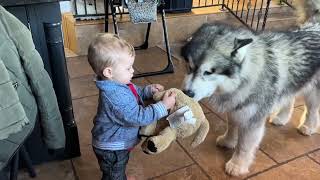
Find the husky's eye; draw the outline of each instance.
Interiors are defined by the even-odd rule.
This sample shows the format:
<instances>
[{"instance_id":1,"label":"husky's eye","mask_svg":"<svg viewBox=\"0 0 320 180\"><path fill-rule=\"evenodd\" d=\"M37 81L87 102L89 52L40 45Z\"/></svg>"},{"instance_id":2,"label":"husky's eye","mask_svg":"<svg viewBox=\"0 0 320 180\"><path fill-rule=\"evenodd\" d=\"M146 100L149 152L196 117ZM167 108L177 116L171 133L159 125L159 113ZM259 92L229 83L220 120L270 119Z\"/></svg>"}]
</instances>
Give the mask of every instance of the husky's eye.
<instances>
[{"instance_id":1,"label":"husky's eye","mask_svg":"<svg viewBox=\"0 0 320 180\"><path fill-rule=\"evenodd\" d=\"M231 76L232 75L232 71L228 69L224 70L221 74L227 76Z\"/></svg>"},{"instance_id":2,"label":"husky's eye","mask_svg":"<svg viewBox=\"0 0 320 180\"><path fill-rule=\"evenodd\" d=\"M215 73L216 70L213 68L209 71L205 71L204 74L205 75L210 75L214 73Z\"/></svg>"}]
</instances>

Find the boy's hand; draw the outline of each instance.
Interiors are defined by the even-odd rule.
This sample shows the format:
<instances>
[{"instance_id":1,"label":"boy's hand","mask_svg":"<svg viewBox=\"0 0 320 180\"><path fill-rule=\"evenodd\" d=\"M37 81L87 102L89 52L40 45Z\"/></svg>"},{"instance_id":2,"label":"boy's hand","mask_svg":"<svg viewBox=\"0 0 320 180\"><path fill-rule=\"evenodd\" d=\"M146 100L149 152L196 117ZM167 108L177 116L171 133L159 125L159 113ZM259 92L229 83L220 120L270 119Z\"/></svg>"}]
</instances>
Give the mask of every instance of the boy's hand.
<instances>
[{"instance_id":1,"label":"boy's hand","mask_svg":"<svg viewBox=\"0 0 320 180\"><path fill-rule=\"evenodd\" d=\"M162 85L158 84L152 84L151 86L151 90L152 94L155 94L156 93L164 90L164 87Z\"/></svg>"},{"instance_id":2,"label":"boy's hand","mask_svg":"<svg viewBox=\"0 0 320 180\"><path fill-rule=\"evenodd\" d=\"M173 107L175 104L176 93L167 91L166 93L165 91L165 93L162 100L163 104L165 105L167 109L169 109L173 108Z\"/></svg>"}]
</instances>

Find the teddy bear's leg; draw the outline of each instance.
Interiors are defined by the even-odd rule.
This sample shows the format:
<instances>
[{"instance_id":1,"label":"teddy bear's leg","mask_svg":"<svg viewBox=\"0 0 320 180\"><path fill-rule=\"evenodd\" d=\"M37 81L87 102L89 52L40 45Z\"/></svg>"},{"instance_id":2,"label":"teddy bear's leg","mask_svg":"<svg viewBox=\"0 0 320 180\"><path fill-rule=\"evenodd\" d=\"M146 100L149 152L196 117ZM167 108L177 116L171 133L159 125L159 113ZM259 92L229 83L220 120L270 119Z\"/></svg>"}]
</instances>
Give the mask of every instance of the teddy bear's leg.
<instances>
[{"instance_id":1,"label":"teddy bear's leg","mask_svg":"<svg viewBox=\"0 0 320 180\"><path fill-rule=\"evenodd\" d=\"M155 134L155 130L157 125L157 121L154 121L153 123L147 126L142 127L139 132L139 135L146 136L150 136L155 135L154 132Z\"/></svg>"},{"instance_id":2,"label":"teddy bear's leg","mask_svg":"<svg viewBox=\"0 0 320 180\"><path fill-rule=\"evenodd\" d=\"M206 137L206 136L209 131L209 123L207 119L204 119L200 125L200 126L197 131L196 134L196 135L191 145L192 147L196 147L197 146L201 143L203 142Z\"/></svg>"},{"instance_id":3,"label":"teddy bear's leg","mask_svg":"<svg viewBox=\"0 0 320 180\"><path fill-rule=\"evenodd\" d=\"M228 121L227 128L226 132L222 135L218 136L217 140L216 141L217 146L229 148L229 149L233 149L237 144L238 140L238 127L230 117L228 115Z\"/></svg>"},{"instance_id":4,"label":"teddy bear's leg","mask_svg":"<svg viewBox=\"0 0 320 180\"><path fill-rule=\"evenodd\" d=\"M163 130L162 130L158 136L154 136L149 138L145 141L146 144L143 149L144 151L145 152L149 154L157 154L161 152L167 148L171 143L173 141L176 139L176 129L174 129L170 127L167 127Z\"/></svg>"}]
</instances>

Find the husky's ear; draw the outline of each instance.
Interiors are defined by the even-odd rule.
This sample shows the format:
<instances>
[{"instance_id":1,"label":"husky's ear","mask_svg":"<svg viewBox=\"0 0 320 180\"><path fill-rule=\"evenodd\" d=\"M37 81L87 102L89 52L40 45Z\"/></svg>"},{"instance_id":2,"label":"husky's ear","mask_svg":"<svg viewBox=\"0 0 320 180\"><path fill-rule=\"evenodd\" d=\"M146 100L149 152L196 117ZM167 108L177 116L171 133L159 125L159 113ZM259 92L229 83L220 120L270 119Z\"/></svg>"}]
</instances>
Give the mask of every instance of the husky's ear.
<instances>
[{"instance_id":1,"label":"husky's ear","mask_svg":"<svg viewBox=\"0 0 320 180\"><path fill-rule=\"evenodd\" d=\"M234 43L234 48L232 52L231 53L231 57L233 57L238 63L242 63L242 61L243 61L248 49L250 43L252 43L253 39L249 38L250 39L239 39L235 38Z\"/></svg>"}]
</instances>

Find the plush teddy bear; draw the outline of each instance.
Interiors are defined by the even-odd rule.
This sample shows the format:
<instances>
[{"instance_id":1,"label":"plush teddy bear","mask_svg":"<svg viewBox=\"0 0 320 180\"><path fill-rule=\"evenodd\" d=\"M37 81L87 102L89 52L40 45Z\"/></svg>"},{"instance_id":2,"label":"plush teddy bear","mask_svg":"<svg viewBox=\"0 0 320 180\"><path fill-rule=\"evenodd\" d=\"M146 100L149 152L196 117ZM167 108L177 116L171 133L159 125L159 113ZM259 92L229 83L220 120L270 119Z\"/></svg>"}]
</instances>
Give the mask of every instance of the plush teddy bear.
<instances>
[{"instance_id":1,"label":"plush teddy bear","mask_svg":"<svg viewBox=\"0 0 320 180\"><path fill-rule=\"evenodd\" d=\"M174 107L170 110L169 114L170 114L167 118L168 121L161 120L149 125L142 128L139 133L140 135L148 137L141 145L143 151L148 154L157 154L161 152L167 148L172 142L178 138L184 138L193 135L195 132L195 136L192 142L191 146L195 147L203 142L209 130L209 123L205 116L201 107L199 103L195 101L191 98L186 95L180 90L175 88L172 88L167 91L174 92L176 93L176 101ZM160 101L166 91L164 91L153 94L153 99L156 101ZM156 131L160 129L160 133Z\"/></svg>"}]
</instances>

